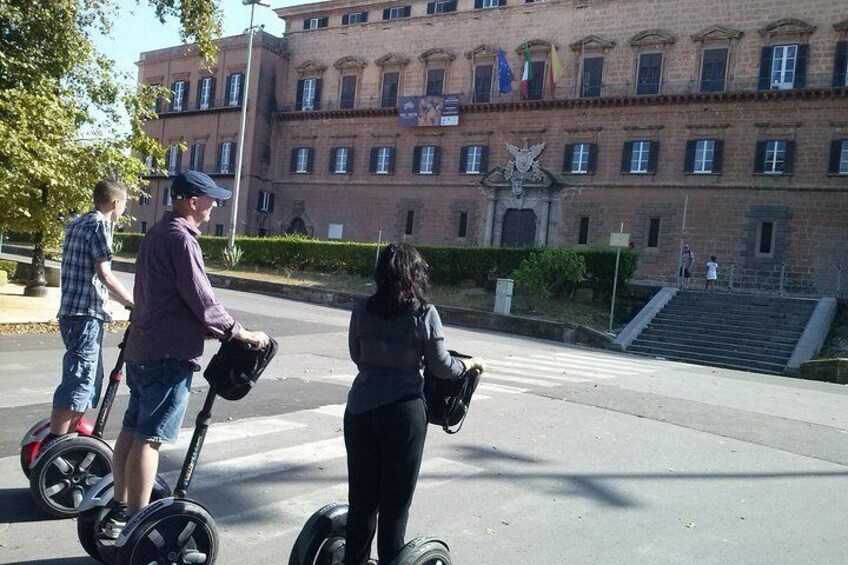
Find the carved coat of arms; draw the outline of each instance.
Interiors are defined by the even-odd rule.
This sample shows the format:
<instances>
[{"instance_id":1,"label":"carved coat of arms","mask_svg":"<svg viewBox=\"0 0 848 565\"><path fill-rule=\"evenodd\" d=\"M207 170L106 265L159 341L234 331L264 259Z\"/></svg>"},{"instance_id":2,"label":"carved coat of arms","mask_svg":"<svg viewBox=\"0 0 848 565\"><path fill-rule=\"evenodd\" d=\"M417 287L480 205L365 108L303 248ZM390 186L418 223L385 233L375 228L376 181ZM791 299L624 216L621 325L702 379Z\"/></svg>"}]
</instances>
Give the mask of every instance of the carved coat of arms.
<instances>
[{"instance_id":1,"label":"carved coat of arms","mask_svg":"<svg viewBox=\"0 0 848 565\"><path fill-rule=\"evenodd\" d=\"M509 143L506 144L507 149L513 158L504 169L503 176L510 181L513 191L516 196L520 196L523 191L523 187L524 181L541 182L544 178L538 161L538 157L543 150L545 146L544 142L528 147L528 142L525 137L523 149Z\"/></svg>"}]
</instances>

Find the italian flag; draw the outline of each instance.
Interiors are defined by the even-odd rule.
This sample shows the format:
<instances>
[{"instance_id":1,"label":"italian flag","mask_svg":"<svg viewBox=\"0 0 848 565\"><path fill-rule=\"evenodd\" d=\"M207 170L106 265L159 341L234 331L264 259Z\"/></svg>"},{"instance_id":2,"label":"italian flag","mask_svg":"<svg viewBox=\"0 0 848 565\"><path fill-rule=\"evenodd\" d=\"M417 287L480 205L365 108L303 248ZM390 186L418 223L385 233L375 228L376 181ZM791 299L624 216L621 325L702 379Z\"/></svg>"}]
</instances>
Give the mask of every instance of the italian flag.
<instances>
[{"instance_id":1,"label":"italian flag","mask_svg":"<svg viewBox=\"0 0 848 565\"><path fill-rule=\"evenodd\" d=\"M527 99L529 91L529 82L533 79L529 52L525 46L524 53L524 66L521 81L521 95L522 99Z\"/></svg>"}]
</instances>

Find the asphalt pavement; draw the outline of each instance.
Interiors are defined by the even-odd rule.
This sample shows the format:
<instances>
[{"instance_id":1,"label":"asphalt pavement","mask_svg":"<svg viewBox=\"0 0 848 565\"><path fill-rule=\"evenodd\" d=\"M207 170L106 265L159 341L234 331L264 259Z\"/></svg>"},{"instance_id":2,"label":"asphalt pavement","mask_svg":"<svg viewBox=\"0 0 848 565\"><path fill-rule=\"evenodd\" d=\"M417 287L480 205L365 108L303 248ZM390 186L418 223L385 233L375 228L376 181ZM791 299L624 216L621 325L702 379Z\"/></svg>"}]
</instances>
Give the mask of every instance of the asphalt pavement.
<instances>
[{"instance_id":1,"label":"asphalt pavement","mask_svg":"<svg viewBox=\"0 0 848 565\"><path fill-rule=\"evenodd\" d=\"M490 360L464 429L454 437L430 427L420 483L411 513L408 536L435 535L447 540L455 563L470 565L545 564L842 564L848 554L848 409L848 390L844 386L654 360L505 335L448 327L449 347ZM278 339L282 349L257 386L242 402L217 401L212 424L190 494L208 506L220 529L219 564L283 564L302 523L322 504L346 498L346 473L342 429L343 402L356 370L346 355L348 312L269 297L219 290L220 299L244 325L263 329ZM63 350L57 334L0 337L0 559L0 563L92 565L76 539L75 521L49 519L35 508L18 462L19 439L32 423L48 414ZM163 451L162 473L173 485L207 384L196 374L192 399L179 444ZM127 396L121 392L105 437L115 438ZM114 364L120 333L110 333L106 340L106 366ZM209 342L206 359L216 348Z\"/></svg>"}]
</instances>

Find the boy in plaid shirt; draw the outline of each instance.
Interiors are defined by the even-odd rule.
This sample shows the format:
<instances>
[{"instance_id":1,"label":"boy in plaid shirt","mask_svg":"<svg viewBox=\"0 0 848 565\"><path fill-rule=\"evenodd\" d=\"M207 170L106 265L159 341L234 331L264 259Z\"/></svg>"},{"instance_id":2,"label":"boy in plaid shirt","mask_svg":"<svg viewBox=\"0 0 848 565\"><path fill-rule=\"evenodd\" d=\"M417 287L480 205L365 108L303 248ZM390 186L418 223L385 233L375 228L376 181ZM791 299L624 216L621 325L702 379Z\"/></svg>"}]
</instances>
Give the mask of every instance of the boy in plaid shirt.
<instances>
[{"instance_id":1,"label":"boy in plaid shirt","mask_svg":"<svg viewBox=\"0 0 848 565\"><path fill-rule=\"evenodd\" d=\"M98 406L103 375L102 352L103 324L111 319L104 306L110 292L118 302L129 308L133 306L132 295L111 271L113 225L126 209L127 189L120 184L110 180L100 180L94 188L94 209L75 220L66 231L62 254L61 287L61 303L58 315L60 331L66 350L63 360L62 380L54 394L50 425L50 433L44 441L74 431L87 409Z\"/></svg>"}]
</instances>

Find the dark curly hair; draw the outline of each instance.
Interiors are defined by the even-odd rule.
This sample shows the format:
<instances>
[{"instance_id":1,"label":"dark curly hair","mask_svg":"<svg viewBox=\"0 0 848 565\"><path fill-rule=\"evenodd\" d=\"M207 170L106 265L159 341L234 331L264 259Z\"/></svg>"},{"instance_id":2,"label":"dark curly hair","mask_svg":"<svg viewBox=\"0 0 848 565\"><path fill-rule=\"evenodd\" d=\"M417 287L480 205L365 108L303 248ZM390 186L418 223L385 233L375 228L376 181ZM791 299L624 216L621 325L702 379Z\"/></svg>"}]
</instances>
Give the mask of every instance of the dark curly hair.
<instances>
[{"instance_id":1,"label":"dark curly hair","mask_svg":"<svg viewBox=\"0 0 848 565\"><path fill-rule=\"evenodd\" d=\"M427 296L430 286L428 265L415 247L405 243L388 245L379 256L374 276L377 291L368 301L367 309L383 318L392 317L408 310L420 311L427 306Z\"/></svg>"}]
</instances>

